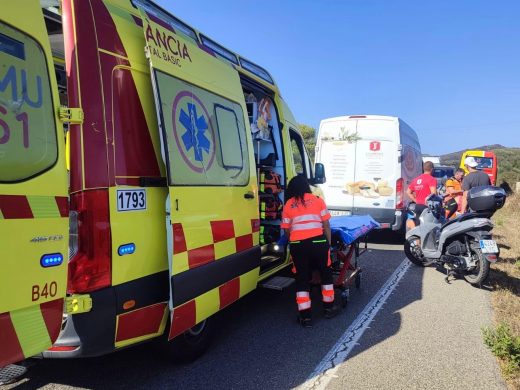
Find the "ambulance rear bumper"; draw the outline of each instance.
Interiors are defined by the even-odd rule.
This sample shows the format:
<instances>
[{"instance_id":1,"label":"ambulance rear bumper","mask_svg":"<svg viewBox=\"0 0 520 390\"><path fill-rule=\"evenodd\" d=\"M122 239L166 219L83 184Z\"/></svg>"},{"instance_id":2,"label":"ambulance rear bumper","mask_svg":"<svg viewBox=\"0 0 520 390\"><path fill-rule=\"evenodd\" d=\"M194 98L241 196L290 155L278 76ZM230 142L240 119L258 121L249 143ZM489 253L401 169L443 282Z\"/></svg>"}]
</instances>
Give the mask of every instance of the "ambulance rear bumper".
<instances>
[{"instance_id":1,"label":"ambulance rear bumper","mask_svg":"<svg viewBox=\"0 0 520 390\"><path fill-rule=\"evenodd\" d=\"M103 355L115 351L114 340L116 317L115 306L116 308L115 292L113 287L109 287L89 294L92 299L92 310L82 313L69 315L65 315L64 322L61 332L58 338L51 348L41 354L45 358L65 358L94 357Z\"/></svg>"},{"instance_id":2,"label":"ambulance rear bumper","mask_svg":"<svg viewBox=\"0 0 520 390\"><path fill-rule=\"evenodd\" d=\"M70 315L67 315L64 319L65 323L59 337L50 349L43 352L42 354L43 358L75 358L83 356L81 341L74 327L74 324Z\"/></svg>"}]
</instances>

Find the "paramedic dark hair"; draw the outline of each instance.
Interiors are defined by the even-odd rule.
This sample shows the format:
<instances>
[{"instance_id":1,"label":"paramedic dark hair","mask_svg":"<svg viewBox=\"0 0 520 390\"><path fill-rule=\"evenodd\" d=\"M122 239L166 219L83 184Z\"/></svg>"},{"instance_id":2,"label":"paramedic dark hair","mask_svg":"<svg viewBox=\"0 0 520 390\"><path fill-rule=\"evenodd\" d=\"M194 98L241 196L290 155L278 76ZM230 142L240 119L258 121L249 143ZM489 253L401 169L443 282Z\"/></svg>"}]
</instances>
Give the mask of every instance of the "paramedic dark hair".
<instances>
[{"instance_id":1,"label":"paramedic dark hair","mask_svg":"<svg viewBox=\"0 0 520 390\"><path fill-rule=\"evenodd\" d=\"M305 176L301 175L297 175L290 180L286 192L286 203L290 199L294 197L297 202L304 204L304 197L305 193L312 193L310 186Z\"/></svg>"}]
</instances>

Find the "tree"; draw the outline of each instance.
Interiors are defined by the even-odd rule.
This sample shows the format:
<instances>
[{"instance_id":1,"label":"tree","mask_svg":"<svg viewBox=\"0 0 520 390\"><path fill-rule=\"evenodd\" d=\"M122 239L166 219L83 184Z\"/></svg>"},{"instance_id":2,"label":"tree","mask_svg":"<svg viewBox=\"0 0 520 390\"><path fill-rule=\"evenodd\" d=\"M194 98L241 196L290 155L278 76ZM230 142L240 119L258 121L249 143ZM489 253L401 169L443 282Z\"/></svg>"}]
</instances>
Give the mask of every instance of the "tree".
<instances>
[{"instance_id":1,"label":"tree","mask_svg":"<svg viewBox=\"0 0 520 390\"><path fill-rule=\"evenodd\" d=\"M310 126L304 124L300 124L299 126L301 133L302 136L304 140L305 147L306 147L312 162L314 162L315 153L316 135L316 129Z\"/></svg>"}]
</instances>

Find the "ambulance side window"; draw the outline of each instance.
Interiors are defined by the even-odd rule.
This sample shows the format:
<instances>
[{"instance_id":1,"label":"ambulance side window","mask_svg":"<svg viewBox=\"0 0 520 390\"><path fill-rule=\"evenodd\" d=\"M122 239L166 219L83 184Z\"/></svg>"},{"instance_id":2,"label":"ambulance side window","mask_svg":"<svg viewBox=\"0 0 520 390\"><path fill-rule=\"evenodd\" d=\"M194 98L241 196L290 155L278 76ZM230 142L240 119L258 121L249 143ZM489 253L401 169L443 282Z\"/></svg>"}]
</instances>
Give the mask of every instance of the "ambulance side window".
<instances>
[{"instance_id":1,"label":"ambulance side window","mask_svg":"<svg viewBox=\"0 0 520 390\"><path fill-rule=\"evenodd\" d=\"M161 121L163 125L163 138L167 144L168 181L170 186L246 186L249 182L249 164L245 122L242 106L238 103L156 70L155 75L161 109Z\"/></svg>"},{"instance_id":2,"label":"ambulance side window","mask_svg":"<svg viewBox=\"0 0 520 390\"><path fill-rule=\"evenodd\" d=\"M291 146L296 172L298 174L302 174L310 180L310 168L308 158L305 149L302 137L294 130L290 129Z\"/></svg>"},{"instance_id":3,"label":"ambulance side window","mask_svg":"<svg viewBox=\"0 0 520 390\"><path fill-rule=\"evenodd\" d=\"M49 76L45 54L39 43L24 33L0 22L0 80L0 182L15 182L25 180L46 171L54 165L58 157L57 134Z\"/></svg>"},{"instance_id":4,"label":"ambulance side window","mask_svg":"<svg viewBox=\"0 0 520 390\"><path fill-rule=\"evenodd\" d=\"M217 130L219 138L220 152L220 157L222 161L222 165L227 169L231 168L240 169L243 167L243 159L241 147L241 136L237 116L233 109L217 104L215 107L215 115L217 126Z\"/></svg>"}]
</instances>

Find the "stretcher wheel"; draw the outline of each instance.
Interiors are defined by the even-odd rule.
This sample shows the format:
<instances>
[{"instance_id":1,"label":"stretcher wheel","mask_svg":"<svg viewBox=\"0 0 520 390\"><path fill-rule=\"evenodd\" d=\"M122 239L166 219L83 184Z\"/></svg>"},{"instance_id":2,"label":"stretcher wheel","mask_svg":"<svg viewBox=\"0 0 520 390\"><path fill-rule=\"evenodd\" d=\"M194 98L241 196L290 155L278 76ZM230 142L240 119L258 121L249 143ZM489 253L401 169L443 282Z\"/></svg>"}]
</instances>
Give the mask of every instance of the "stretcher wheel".
<instances>
[{"instance_id":1,"label":"stretcher wheel","mask_svg":"<svg viewBox=\"0 0 520 390\"><path fill-rule=\"evenodd\" d=\"M360 271L357 275L356 273L355 282L355 287L358 289L360 289L361 283L361 273Z\"/></svg>"},{"instance_id":2,"label":"stretcher wheel","mask_svg":"<svg viewBox=\"0 0 520 390\"><path fill-rule=\"evenodd\" d=\"M347 290L337 290L336 292L339 299L341 303L341 307L344 308L347 306L348 302L349 291Z\"/></svg>"}]
</instances>

